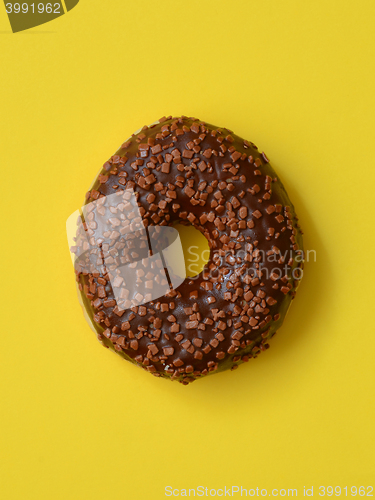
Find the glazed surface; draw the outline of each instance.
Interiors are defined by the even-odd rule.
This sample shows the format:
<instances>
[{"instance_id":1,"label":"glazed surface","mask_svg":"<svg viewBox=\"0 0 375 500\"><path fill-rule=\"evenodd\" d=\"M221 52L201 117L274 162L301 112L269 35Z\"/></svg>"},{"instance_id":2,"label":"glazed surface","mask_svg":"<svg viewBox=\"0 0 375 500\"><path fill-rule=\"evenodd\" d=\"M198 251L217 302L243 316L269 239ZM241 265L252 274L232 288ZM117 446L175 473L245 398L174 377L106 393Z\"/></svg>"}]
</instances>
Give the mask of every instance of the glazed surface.
<instances>
[{"instance_id":1,"label":"glazed surface","mask_svg":"<svg viewBox=\"0 0 375 500\"><path fill-rule=\"evenodd\" d=\"M244 140L227 130L187 117L168 117L134 135L107 161L86 197L86 204L126 189L134 189L143 221L146 226L170 226L178 223L191 224L206 236L211 250L210 258L202 272L192 279L188 278L175 290L156 300L124 310L117 307L109 277L76 269L77 280L83 304L103 344L155 375L176 379L185 384L210 373L236 367L269 347L268 342L281 325L296 291L303 266L302 235L294 209L283 186L266 157L250 142Z\"/></svg>"}]
</instances>

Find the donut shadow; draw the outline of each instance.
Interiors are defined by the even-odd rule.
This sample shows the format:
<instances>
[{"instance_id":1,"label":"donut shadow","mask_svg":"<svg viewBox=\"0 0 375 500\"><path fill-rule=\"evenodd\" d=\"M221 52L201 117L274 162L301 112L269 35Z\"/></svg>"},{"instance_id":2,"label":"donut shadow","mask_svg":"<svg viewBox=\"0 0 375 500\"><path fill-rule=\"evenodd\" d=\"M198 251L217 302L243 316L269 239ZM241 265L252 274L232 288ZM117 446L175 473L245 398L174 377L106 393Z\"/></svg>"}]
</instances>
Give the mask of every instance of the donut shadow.
<instances>
[{"instance_id":1,"label":"donut shadow","mask_svg":"<svg viewBox=\"0 0 375 500\"><path fill-rule=\"evenodd\" d=\"M295 207L303 232L306 259L303 278L296 296L280 330L270 343L271 348L257 358L251 360L247 363L240 365L239 369L231 373L224 372L208 376L196 381L187 387L181 387L182 391L174 391L174 397L183 398L187 404L201 404L212 408L215 413L217 410L218 396L222 405L225 398L228 404L234 403L248 391L252 388L251 398L257 398L256 384L259 377L264 377L264 372L268 372L271 380L275 374L272 370L272 365L278 364L277 370L283 369L283 364L288 362L289 356L285 355L290 351L295 351L307 333L312 334L320 319L319 311L327 301L327 294L333 292L324 284L332 282L328 255L313 219L304 205L302 197L288 180L287 175L282 174L282 179L287 192ZM272 386L270 382L270 395L272 392ZM276 168L276 171L283 171ZM261 397L264 398L264 392Z\"/></svg>"},{"instance_id":2,"label":"donut shadow","mask_svg":"<svg viewBox=\"0 0 375 500\"><path fill-rule=\"evenodd\" d=\"M291 349L295 349L298 342L301 342L307 330L314 330L314 322L319 322L319 310L327 301L325 294L332 293L325 285L330 282L330 269L328 255L315 224L312 218L305 207L301 196L292 186L284 182L287 191L294 205L302 227L304 240L304 247L306 259L303 278L299 287L295 298L280 330L276 336L274 344L275 349L269 350L273 357L280 357L284 356L285 352Z\"/></svg>"}]
</instances>

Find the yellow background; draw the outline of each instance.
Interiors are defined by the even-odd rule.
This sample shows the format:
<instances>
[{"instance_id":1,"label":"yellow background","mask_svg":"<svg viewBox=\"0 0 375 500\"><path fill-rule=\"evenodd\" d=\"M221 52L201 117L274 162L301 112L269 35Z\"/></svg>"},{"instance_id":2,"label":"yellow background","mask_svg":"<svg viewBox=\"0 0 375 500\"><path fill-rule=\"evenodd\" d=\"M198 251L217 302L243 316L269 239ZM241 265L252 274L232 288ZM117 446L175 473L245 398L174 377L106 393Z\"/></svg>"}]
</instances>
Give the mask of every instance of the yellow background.
<instances>
[{"instance_id":1,"label":"yellow background","mask_svg":"<svg viewBox=\"0 0 375 500\"><path fill-rule=\"evenodd\" d=\"M82 0L70 13L48 24L21 34L11 34L4 8L0 6L1 202L0 499L163 499L166 485L181 489L202 485L212 488L235 485L264 488L301 488L324 485L374 485L374 374L374 217L375 100L374 37L375 5L373 0L263 1L168 1ZM187 387L157 379L102 348L85 322L76 295L72 267L66 242L65 221L82 204L83 196L101 165L134 130L166 114L188 114L233 130L265 151L289 191L305 232L305 247L317 250L317 262L306 265L305 277L287 320L268 351L236 371L212 375Z\"/></svg>"}]
</instances>

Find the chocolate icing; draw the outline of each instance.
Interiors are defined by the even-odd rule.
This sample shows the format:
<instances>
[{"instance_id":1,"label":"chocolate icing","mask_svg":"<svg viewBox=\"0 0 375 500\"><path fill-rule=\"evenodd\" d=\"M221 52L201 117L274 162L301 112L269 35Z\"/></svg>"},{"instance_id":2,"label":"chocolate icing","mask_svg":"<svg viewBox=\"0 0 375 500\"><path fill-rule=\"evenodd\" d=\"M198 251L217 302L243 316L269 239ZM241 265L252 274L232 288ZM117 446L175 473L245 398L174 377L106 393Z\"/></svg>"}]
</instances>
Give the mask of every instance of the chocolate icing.
<instances>
[{"instance_id":1,"label":"chocolate icing","mask_svg":"<svg viewBox=\"0 0 375 500\"><path fill-rule=\"evenodd\" d=\"M299 284L297 271L303 268L302 235L294 209L284 188L264 153L260 153L255 145L240 138L227 129L216 127L193 118L182 117L176 118L168 117L134 135L106 162L86 197L86 203L131 187L138 195L138 202L145 225L192 224L207 237L212 254L203 271L195 279L187 278L174 292L146 304L141 316L137 306L117 314L113 303L114 295L110 282L106 277L75 271L84 306L95 327L99 340L106 346L155 375L178 380L185 384L210 373L236 367L269 347L268 342L281 325ZM104 284L106 300L98 299L99 280ZM224 251L226 260L214 269L217 255ZM89 289L94 283L96 291L92 294ZM263 276L255 275L261 269Z\"/></svg>"}]
</instances>

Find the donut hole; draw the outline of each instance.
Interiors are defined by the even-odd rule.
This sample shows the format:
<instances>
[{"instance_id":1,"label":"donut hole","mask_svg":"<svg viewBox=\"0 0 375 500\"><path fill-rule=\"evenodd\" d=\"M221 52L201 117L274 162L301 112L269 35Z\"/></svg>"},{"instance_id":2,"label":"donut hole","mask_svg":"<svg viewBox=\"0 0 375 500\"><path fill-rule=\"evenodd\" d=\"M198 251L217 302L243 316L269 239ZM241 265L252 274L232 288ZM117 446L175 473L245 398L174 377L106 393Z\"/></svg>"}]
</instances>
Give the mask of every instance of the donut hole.
<instances>
[{"instance_id":1,"label":"donut hole","mask_svg":"<svg viewBox=\"0 0 375 500\"><path fill-rule=\"evenodd\" d=\"M210 256L210 250L208 242L206 238L198 229L191 225L185 225L178 223L173 226L173 227L178 230L183 250L185 263L186 276L190 277L194 277L200 274L209 260Z\"/></svg>"}]
</instances>

